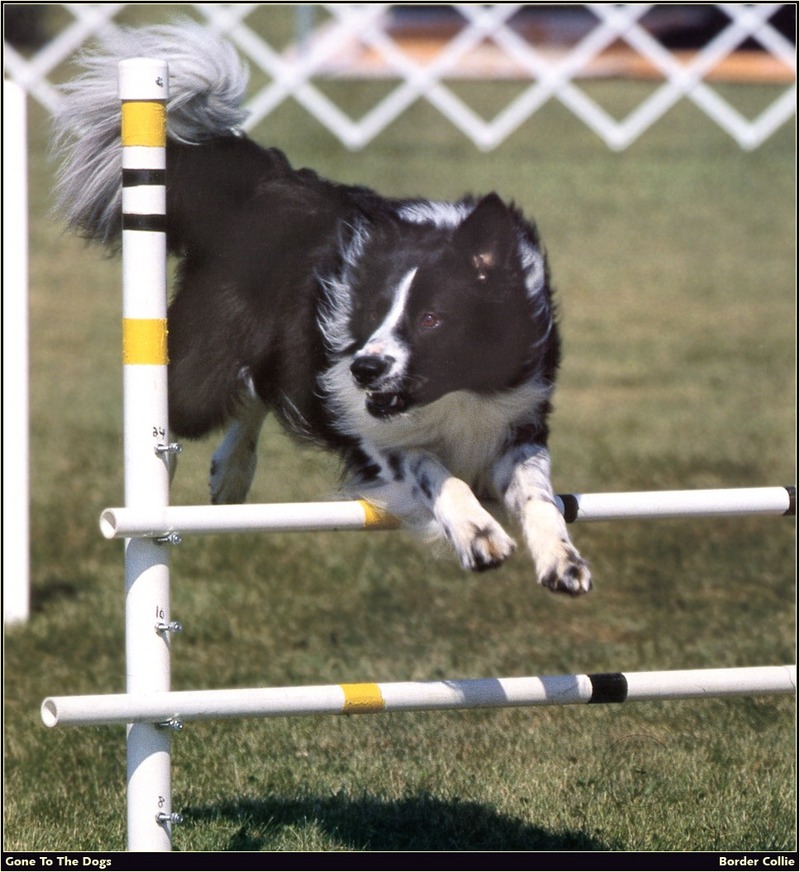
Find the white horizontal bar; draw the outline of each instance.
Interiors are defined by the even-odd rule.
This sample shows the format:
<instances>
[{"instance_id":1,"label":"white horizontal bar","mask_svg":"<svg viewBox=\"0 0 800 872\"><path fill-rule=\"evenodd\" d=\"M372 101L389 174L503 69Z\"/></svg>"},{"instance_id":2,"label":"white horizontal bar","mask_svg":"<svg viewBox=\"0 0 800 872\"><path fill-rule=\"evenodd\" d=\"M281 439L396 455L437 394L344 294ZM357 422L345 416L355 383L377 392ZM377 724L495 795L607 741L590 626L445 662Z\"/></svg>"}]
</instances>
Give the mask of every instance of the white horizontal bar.
<instances>
[{"instance_id":1,"label":"white horizontal bar","mask_svg":"<svg viewBox=\"0 0 800 872\"><path fill-rule=\"evenodd\" d=\"M790 694L796 692L796 666L778 666L635 673L578 674L537 677L311 686L303 687L263 688L55 697L44 699L40 712L45 726L179 721L241 717L272 717L322 714L361 714L385 712L535 706L722 697L726 696Z\"/></svg>"},{"instance_id":2,"label":"white horizontal bar","mask_svg":"<svg viewBox=\"0 0 800 872\"><path fill-rule=\"evenodd\" d=\"M209 534L269 530L275 532L334 530L341 529L390 529L399 526L395 519L365 501L353 500L325 502L191 506L172 506L161 508L112 508L102 511L99 527L106 538L128 538L157 537L173 533L188 534Z\"/></svg>"},{"instance_id":3,"label":"white horizontal bar","mask_svg":"<svg viewBox=\"0 0 800 872\"><path fill-rule=\"evenodd\" d=\"M101 514L100 527L105 538L127 538L158 537L170 534L214 534L271 530L275 532L368 529L391 529L400 525L398 521L365 500L349 501L231 505L219 506L170 506L162 508L107 508ZM558 507L569 521L644 519L743 514L794 514L794 488L764 487L710 490L582 494L557 495Z\"/></svg>"},{"instance_id":4,"label":"white horizontal bar","mask_svg":"<svg viewBox=\"0 0 800 872\"><path fill-rule=\"evenodd\" d=\"M641 701L769 694L785 694L796 693L797 675L796 665L785 666L687 670L670 672L652 672L626 673L628 688L627 701Z\"/></svg>"},{"instance_id":5,"label":"white horizontal bar","mask_svg":"<svg viewBox=\"0 0 800 872\"><path fill-rule=\"evenodd\" d=\"M729 515L764 514L782 515L795 513L795 489L784 487L762 487L758 488L742 488L589 494L559 495L560 507L568 520L623 520Z\"/></svg>"}]
</instances>

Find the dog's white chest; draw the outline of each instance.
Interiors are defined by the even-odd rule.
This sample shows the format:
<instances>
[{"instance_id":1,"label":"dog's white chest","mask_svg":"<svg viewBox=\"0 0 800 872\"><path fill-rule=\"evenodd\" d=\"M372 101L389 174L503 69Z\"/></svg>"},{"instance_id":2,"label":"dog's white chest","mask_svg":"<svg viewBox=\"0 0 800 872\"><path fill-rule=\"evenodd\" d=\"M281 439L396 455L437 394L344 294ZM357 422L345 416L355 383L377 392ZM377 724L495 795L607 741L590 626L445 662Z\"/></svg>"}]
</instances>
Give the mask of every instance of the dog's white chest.
<instances>
[{"instance_id":1,"label":"dog's white chest","mask_svg":"<svg viewBox=\"0 0 800 872\"><path fill-rule=\"evenodd\" d=\"M428 405L415 408L390 418L375 418L366 411L364 392L355 387L349 371L349 359L345 358L333 366L326 374L322 382L337 413L337 427L341 432L357 438L385 454L396 450L423 450L431 452L456 476L473 485L484 485L494 462L504 447L514 424L537 423L537 411L552 392L552 386L532 381L510 390L489 395L482 395L468 391L453 392Z\"/></svg>"},{"instance_id":2,"label":"dog's white chest","mask_svg":"<svg viewBox=\"0 0 800 872\"><path fill-rule=\"evenodd\" d=\"M385 450L398 449L418 449L430 451L455 475L471 484L481 485L495 460L507 441L510 427L522 421L530 421L533 412L542 398L542 391L533 385L526 385L515 390L492 396L483 396L469 392L454 392L429 405L388 420L374 422L368 430L375 446Z\"/></svg>"}]
</instances>

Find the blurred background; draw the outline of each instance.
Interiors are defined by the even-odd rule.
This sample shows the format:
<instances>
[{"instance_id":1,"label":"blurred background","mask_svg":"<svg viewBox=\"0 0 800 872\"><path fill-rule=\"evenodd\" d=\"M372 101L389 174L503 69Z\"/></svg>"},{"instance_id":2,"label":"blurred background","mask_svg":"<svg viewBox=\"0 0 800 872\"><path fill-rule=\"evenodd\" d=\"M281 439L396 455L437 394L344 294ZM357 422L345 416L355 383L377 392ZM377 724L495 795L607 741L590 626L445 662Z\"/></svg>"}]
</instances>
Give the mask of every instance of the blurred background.
<instances>
[{"instance_id":1,"label":"blurred background","mask_svg":"<svg viewBox=\"0 0 800 872\"><path fill-rule=\"evenodd\" d=\"M195 14L215 29L228 33L253 66L268 79L254 86L249 127L255 126L286 99L293 98L349 148L363 148L419 98L434 106L479 147L487 149L497 146L551 99L559 101L612 148L625 148L683 98L689 99L747 149L758 146L793 115L793 89L787 86L755 116L746 117L710 82L794 83L795 11L792 4L455 4L302 4L276 12L263 4L180 4L177 14ZM112 4L5 4L5 70L49 110L56 108L60 99L54 87L60 64L95 35L116 24L168 20L177 12L167 4ZM657 81L660 85L622 118L615 115L574 82L617 78ZM325 91L326 80L390 80L376 104L355 119ZM452 80L500 80L519 83L488 115L460 95Z\"/></svg>"}]
</instances>

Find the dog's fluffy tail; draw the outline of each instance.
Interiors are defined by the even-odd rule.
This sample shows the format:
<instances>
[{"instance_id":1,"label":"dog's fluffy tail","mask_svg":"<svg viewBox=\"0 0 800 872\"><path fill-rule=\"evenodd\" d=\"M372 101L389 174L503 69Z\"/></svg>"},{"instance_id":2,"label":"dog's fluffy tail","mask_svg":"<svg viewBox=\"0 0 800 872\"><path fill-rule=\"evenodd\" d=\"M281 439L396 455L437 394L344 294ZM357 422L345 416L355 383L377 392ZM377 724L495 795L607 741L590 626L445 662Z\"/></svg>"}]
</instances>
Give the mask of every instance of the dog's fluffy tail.
<instances>
[{"instance_id":1,"label":"dog's fluffy tail","mask_svg":"<svg viewBox=\"0 0 800 872\"><path fill-rule=\"evenodd\" d=\"M231 44L193 21L177 24L136 29L117 29L103 37L101 47L82 56L83 73L63 87L64 103L55 120L54 150L61 163L57 179L55 204L57 213L65 219L71 228L85 236L114 246L118 242L121 225L121 172L120 109L117 80L117 63L132 56L163 59L169 63L168 137L187 143L198 143L215 136L228 135L244 121L246 113L241 107L249 74Z\"/></svg>"}]
</instances>

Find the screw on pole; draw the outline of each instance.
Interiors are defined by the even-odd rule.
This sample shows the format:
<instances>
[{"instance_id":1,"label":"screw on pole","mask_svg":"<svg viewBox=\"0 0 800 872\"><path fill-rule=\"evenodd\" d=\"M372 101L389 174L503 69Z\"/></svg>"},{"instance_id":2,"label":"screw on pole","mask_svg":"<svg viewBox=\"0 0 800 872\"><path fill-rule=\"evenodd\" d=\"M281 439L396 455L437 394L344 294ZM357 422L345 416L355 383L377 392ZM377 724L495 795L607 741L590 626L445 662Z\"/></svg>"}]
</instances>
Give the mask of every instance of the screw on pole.
<instances>
[{"instance_id":1,"label":"screw on pole","mask_svg":"<svg viewBox=\"0 0 800 872\"><path fill-rule=\"evenodd\" d=\"M178 443L173 442L171 443L159 443L154 448L155 454L165 454L169 455L180 454L182 451L182 446Z\"/></svg>"}]
</instances>

